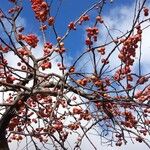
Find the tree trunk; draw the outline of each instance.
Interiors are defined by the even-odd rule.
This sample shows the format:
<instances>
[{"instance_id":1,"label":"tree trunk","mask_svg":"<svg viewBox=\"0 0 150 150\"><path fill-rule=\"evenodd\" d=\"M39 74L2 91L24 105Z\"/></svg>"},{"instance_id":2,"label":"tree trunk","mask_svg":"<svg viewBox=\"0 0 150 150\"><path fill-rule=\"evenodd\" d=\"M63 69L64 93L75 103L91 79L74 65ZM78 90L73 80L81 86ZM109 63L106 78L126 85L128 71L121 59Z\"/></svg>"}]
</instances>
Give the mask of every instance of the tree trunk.
<instances>
[{"instance_id":1,"label":"tree trunk","mask_svg":"<svg viewBox=\"0 0 150 150\"><path fill-rule=\"evenodd\" d=\"M2 117L0 121L0 150L9 150L8 142L6 136L6 128L7 128L9 123L11 119L14 115L14 113L12 113L13 108L11 109L12 108L8 109Z\"/></svg>"},{"instance_id":2,"label":"tree trunk","mask_svg":"<svg viewBox=\"0 0 150 150\"><path fill-rule=\"evenodd\" d=\"M10 106L3 115L1 119L0 120L0 150L9 150L8 142L6 138L6 130L8 126L11 119L15 116L17 104L18 104L18 99L20 99L20 95L18 95L18 97L15 102L14 105ZM24 101L26 101L29 97L29 95L27 94L25 95L24 96ZM21 107L17 108L17 110L21 109L19 108Z\"/></svg>"},{"instance_id":3,"label":"tree trunk","mask_svg":"<svg viewBox=\"0 0 150 150\"><path fill-rule=\"evenodd\" d=\"M1 137L0 138L0 150L9 150L8 142L5 136L5 135Z\"/></svg>"}]
</instances>

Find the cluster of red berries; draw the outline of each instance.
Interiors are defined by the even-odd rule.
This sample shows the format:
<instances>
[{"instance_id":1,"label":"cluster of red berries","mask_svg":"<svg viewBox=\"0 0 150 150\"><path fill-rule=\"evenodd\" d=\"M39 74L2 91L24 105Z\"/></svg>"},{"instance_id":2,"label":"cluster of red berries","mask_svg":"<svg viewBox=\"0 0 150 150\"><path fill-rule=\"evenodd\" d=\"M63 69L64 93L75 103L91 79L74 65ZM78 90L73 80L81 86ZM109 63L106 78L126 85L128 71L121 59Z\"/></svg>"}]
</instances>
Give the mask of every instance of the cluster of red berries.
<instances>
[{"instance_id":1,"label":"cluster of red berries","mask_svg":"<svg viewBox=\"0 0 150 150\"><path fill-rule=\"evenodd\" d=\"M118 56L121 61L126 65L129 66L129 65L133 65L134 59L131 57L135 57L136 52L135 52L138 47L137 43L142 39L140 37L137 33L137 35L129 37L128 39L123 42L123 46L121 50L119 55Z\"/></svg>"},{"instance_id":2,"label":"cluster of red berries","mask_svg":"<svg viewBox=\"0 0 150 150\"><path fill-rule=\"evenodd\" d=\"M88 121L92 119L92 117L89 111L87 110L84 111L84 112L80 114L80 118L78 119L83 120L81 119L86 120Z\"/></svg>"},{"instance_id":3,"label":"cluster of red berries","mask_svg":"<svg viewBox=\"0 0 150 150\"><path fill-rule=\"evenodd\" d=\"M131 112L127 111L123 112L122 115L124 115L125 119L125 121L122 121L121 124L125 125L125 126L130 128L135 127L138 122L137 121L135 117L134 115L133 117L133 114Z\"/></svg>"},{"instance_id":4,"label":"cluster of red berries","mask_svg":"<svg viewBox=\"0 0 150 150\"><path fill-rule=\"evenodd\" d=\"M0 51L5 52L3 53L7 53L9 51L9 47L7 46L3 47L1 43L0 45Z\"/></svg>"},{"instance_id":5,"label":"cluster of red berries","mask_svg":"<svg viewBox=\"0 0 150 150\"><path fill-rule=\"evenodd\" d=\"M38 45L37 44L39 41L36 35L32 34L31 34L24 36L26 35L19 34L18 37L19 40L23 40L29 45L34 48Z\"/></svg>"},{"instance_id":6,"label":"cluster of red berries","mask_svg":"<svg viewBox=\"0 0 150 150\"><path fill-rule=\"evenodd\" d=\"M143 84L148 81L148 78L144 77L146 76L142 76L138 78L140 79L137 80L137 84Z\"/></svg>"},{"instance_id":7,"label":"cluster of red berries","mask_svg":"<svg viewBox=\"0 0 150 150\"><path fill-rule=\"evenodd\" d=\"M12 14L19 11L20 9L19 5L18 7L17 5L16 7L9 9L8 13Z\"/></svg>"},{"instance_id":8,"label":"cluster of red berries","mask_svg":"<svg viewBox=\"0 0 150 150\"><path fill-rule=\"evenodd\" d=\"M139 90L135 93L134 97L137 101L141 103L145 102L148 103L149 102L150 94L150 86L148 86L144 91L140 90ZM145 108L144 113L150 113L150 109L148 108L149 109ZM143 84L145 83L144 81ZM146 77L145 76L145 78L146 78Z\"/></svg>"},{"instance_id":9,"label":"cluster of red berries","mask_svg":"<svg viewBox=\"0 0 150 150\"><path fill-rule=\"evenodd\" d=\"M144 6L143 12L144 10L144 16L148 16L149 14L149 9L145 7Z\"/></svg>"},{"instance_id":10,"label":"cluster of red berries","mask_svg":"<svg viewBox=\"0 0 150 150\"><path fill-rule=\"evenodd\" d=\"M140 137L136 137L136 142L137 140L140 144L141 142L142 144L143 138L139 136Z\"/></svg>"},{"instance_id":11,"label":"cluster of red berries","mask_svg":"<svg viewBox=\"0 0 150 150\"><path fill-rule=\"evenodd\" d=\"M74 22L70 22L70 24L68 26L69 29L72 30L76 30L76 28Z\"/></svg>"},{"instance_id":12,"label":"cluster of red berries","mask_svg":"<svg viewBox=\"0 0 150 150\"><path fill-rule=\"evenodd\" d=\"M82 108L78 107L74 107L73 110L73 112L71 112L75 115L79 115L79 120L83 120L82 119L86 120L90 120L92 118L90 112L87 110L84 111Z\"/></svg>"},{"instance_id":13,"label":"cluster of red berries","mask_svg":"<svg viewBox=\"0 0 150 150\"><path fill-rule=\"evenodd\" d=\"M55 20L53 16L51 16L50 18L49 16L48 22L49 26L52 26L55 22Z\"/></svg>"},{"instance_id":14,"label":"cluster of red berries","mask_svg":"<svg viewBox=\"0 0 150 150\"><path fill-rule=\"evenodd\" d=\"M102 55L106 54L105 53L105 47L101 47L96 50Z\"/></svg>"},{"instance_id":15,"label":"cluster of red berries","mask_svg":"<svg viewBox=\"0 0 150 150\"><path fill-rule=\"evenodd\" d=\"M44 55L48 55L50 53L53 46L52 43L48 42L47 41L44 45L44 50L43 48L44 54Z\"/></svg>"},{"instance_id":16,"label":"cluster of red berries","mask_svg":"<svg viewBox=\"0 0 150 150\"><path fill-rule=\"evenodd\" d=\"M44 60L41 65L42 70L48 69L52 68L50 67L52 66L50 61L46 60Z\"/></svg>"},{"instance_id":17,"label":"cluster of red berries","mask_svg":"<svg viewBox=\"0 0 150 150\"><path fill-rule=\"evenodd\" d=\"M16 79L14 76L10 75L9 74L6 78L6 82L9 83L11 83L12 84Z\"/></svg>"},{"instance_id":18,"label":"cluster of red berries","mask_svg":"<svg viewBox=\"0 0 150 150\"><path fill-rule=\"evenodd\" d=\"M36 18L40 21L45 22L47 19L48 12L49 8L48 10L48 5L45 1L41 0L31 0L32 8L35 13Z\"/></svg>"},{"instance_id":19,"label":"cluster of red berries","mask_svg":"<svg viewBox=\"0 0 150 150\"><path fill-rule=\"evenodd\" d=\"M81 25L82 25L83 22L88 21L90 20L89 16L86 14L82 16L79 18L78 24ZM74 22L70 22L68 26L69 30L76 30L75 23Z\"/></svg>"},{"instance_id":20,"label":"cluster of red berries","mask_svg":"<svg viewBox=\"0 0 150 150\"><path fill-rule=\"evenodd\" d=\"M59 42L59 47L57 47L53 50L56 50L54 51L60 54L63 54L66 50L64 46L64 42L57 41Z\"/></svg>"},{"instance_id":21,"label":"cluster of red berries","mask_svg":"<svg viewBox=\"0 0 150 150\"><path fill-rule=\"evenodd\" d=\"M72 123L68 125L68 128L71 130L76 130L80 127L78 122L74 122L76 123Z\"/></svg>"},{"instance_id":22,"label":"cluster of red berries","mask_svg":"<svg viewBox=\"0 0 150 150\"><path fill-rule=\"evenodd\" d=\"M102 16L97 16L96 19L97 22L102 23L104 22Z\"/></svg>"},{"instance_id":23,"label":"cluster of red berries","mask_svg":"<svg viewBox=\"0 0 150 150\"><path fill-rule=\"evenodd\" d=\"M79 21L80 26L83 22L88 21L90 20L89 16L86 14L82 16L81 16L79 20Z\"/></svg>"},{"instance_id":24,"label":"cluster of red berries","mask_svg":"<svg viewBox=\"0 0 150 150\"><path fill-rule=\"evenodd\" d=\"M87 35L86 42L85 40L86 44L86 45L90 46L93 45L93 39L96 43L97 39L97 35L99 34L99 31L97 27L91 27L93 28L90 27L86 29Z\"/></svg>"},{"instance_id":25,"label":"cluster of red berries","mask_svg":"<svg viewBox=\"0 0 150 150\"><path fill-rule=\"evenodd\" d=\"M117 81L121 80L126 76L128 80L128 81L132 81L133 79L131 75L128 74L131 72L131 68L129 68L133 65L134 61L134 58L136 54L136 50L138 47L138 42L141 41L142 31L140 27L141 26L137 26L136 28L137 30L137 34L129 37L128 39L121 39L121 41L119 42L123 43L123 46L118 56L119 59L123 62L125 66L123 66L119 69L116 72L114 76L114 79ZM132 87L129 83L127 86L127 89L133 88Z\"/></svg>"},{"instance_id":26,"label":"cluster of red berries","mask_svg":"<svg viewBox=\"0 0 150 150\"><path fill-rule=\"evenodd\" d=\"M30 51L29 53L29 50L24 49L26 48L20 48L22 49L18 49L18 53L22 56L29 55Z\"/></svg>"}]
</instances>

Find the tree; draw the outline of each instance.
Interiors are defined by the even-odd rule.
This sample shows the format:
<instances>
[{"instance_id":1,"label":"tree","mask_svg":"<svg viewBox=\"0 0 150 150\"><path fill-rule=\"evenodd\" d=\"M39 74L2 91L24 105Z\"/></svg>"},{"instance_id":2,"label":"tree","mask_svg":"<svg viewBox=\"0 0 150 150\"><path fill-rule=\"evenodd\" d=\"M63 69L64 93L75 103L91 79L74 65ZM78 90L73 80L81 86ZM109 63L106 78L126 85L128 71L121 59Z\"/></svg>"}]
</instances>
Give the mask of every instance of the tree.
<instances>
[{"instance_id":1,"label":"tree","mask_svg":"<svg viewBox=\"0 0 150 150\"><path fill-rule=\"evenodd\" d=\"M79 16L69 23L66 32L60 34L60 27L57 23L57 19L61 10L62 0L58 2L53 2L53 0L32 0L25 2L18 0L7 0L9 10L0 9L0 84L1 101L0 104L0 149L5 150L9 149L8 142L19 141L24 140L24 138L29 139L36 149L40 149L39 144L48 149L49 143L55 149L62 149L66 150L69 146L70 139L73 138L72 145L73 149L80 149L83 140L85 139L92 145L93 149L98 149L94 144L93 140L90 139L89 132L97 133L97 137L109 145L116 144L117 147L127 143L128 136L133 141L144 142L150 149L150 144L147 139L150 134L149 130L150 126L150 90L149 73L144 73L142 66L142 54L143 32L149 28L149 12L147 0L135 0L134 5L132 22L131 27L124 32L119 31L119 29L111 29L103 16L107 9L118 2L116 1L102 0L96 1ZM84 49L79 51L77 56L69 62L69 58L72 53L67 48L67 44L76 40L73 36L79 36L80 32L86 35L85 40L83 45ZM36 33L30 33L24 26L20 25L19 20L22 14L27 12L34 13L36 19L32 18L39 29ZM18 65L11 65L9 59L10 59ZM30 10L25 9L26 4L30 5ZM78 49L78 45L73 45L72 49ZM40 57L36 57L36 53L40 53ZM116 61L115 65L111 60ZM26 143L27 148L30 143ZM41 44L41 48L37 47Z\"/></svg>"}]
</instances>

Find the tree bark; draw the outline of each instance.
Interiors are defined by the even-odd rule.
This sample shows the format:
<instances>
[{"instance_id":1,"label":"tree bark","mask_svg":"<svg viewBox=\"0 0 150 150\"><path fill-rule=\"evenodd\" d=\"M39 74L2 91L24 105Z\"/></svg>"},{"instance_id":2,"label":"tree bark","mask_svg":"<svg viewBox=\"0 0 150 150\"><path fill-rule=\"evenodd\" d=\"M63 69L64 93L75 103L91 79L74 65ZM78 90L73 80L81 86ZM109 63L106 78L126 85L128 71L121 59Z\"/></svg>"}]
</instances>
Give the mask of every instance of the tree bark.
<instances>
[{"instance_id":1,"label":"tree bark","mask_svg":"<svg viewBox=\"0 0 150 150\"><path fill-rule=\"evenodd\" d=\"M10 106L3 115L0 120L0 150L9 150L8 142L6 136L6 130L9 124L11 119L15 116L16 110L19 110L20 108L18 105L18 98L19 100L21 96L19 94L18 97L17 97L15 102L14 105ZM23 100L26 101L29 97L29 95L28 94L24 94Z\"/></svg>"},{"instance_id":2,"label":"tree bark","mask_svg":"<svg viewBox=\"0 0 150 150\"><path fill-rule=\"evenodd\" d=\"M1 134L0 141L0 150L9 150L8 142L5 136L5 132L4 134Z\"/></svg>"},{"instance_id":3,"label":"tree bark","mask_svg":"<svg viewBox=\"0 0 150 150\"><path fill-rule=\"evenodd\" d=\"M12 109L8 109L3 116L0 121L0 150L9 150L8 142L6 136L6 128L7 128L9 123L11 119L14 115L15 114L11 112L13 112Z\"/></svg>"}]
</instances>

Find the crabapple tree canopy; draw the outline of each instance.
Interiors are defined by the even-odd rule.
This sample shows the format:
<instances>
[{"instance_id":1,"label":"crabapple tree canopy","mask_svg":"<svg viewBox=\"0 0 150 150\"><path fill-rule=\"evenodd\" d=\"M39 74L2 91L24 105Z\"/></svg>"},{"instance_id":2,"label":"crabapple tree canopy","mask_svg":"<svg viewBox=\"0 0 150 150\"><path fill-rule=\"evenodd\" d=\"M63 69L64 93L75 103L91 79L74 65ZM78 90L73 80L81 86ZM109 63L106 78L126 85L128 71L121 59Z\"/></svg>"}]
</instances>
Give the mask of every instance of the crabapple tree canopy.
<instances>
[{"instance_id":1,"label":"crabapple tree canopy","mask_svg":"<svg viewBox=\"0 0 150 150\"><path fill-rule=\"evenodd\" d=\"M93 0L93 2L88 2L84 0L81 2L83 10L79 13L78 11L69 9L67 3L62 0L58 1L48 0L7 0L3 3L5 7L0 6L0 95L0 149L9 149L9 143L24 141L26 139L25 146L29 148L31 143L36 150L49 148L66 150L69 149L80 149L84 140L91 145L92 149L99 149L91 138L89 133L95 134L95 137L101 139L101 144L120 146L127 143L129 140L146 144L150 149L150 143L148 139L150 135L150 84L149 80L150 76L150 69L145 73L142 68L143 64L142 60L144 38L142 34L150 28L150 20L148 0L134 0L134 6L132 10L132 20L130 24L127 21L129 28L122 32L120 28L111 27L106 16L114 4L114 6L121 3L120 0ZM27 25L20 23L21 19L26 17L26 14L30 15L26 22ZM79 6L80 1L75 2L70 0L73 4L78 2ZM65 10L71 11L66 15ZM29 27L34 26L33 32ZM119 22L120 26L122 22Z\"/></svg>"}]
</instances>

